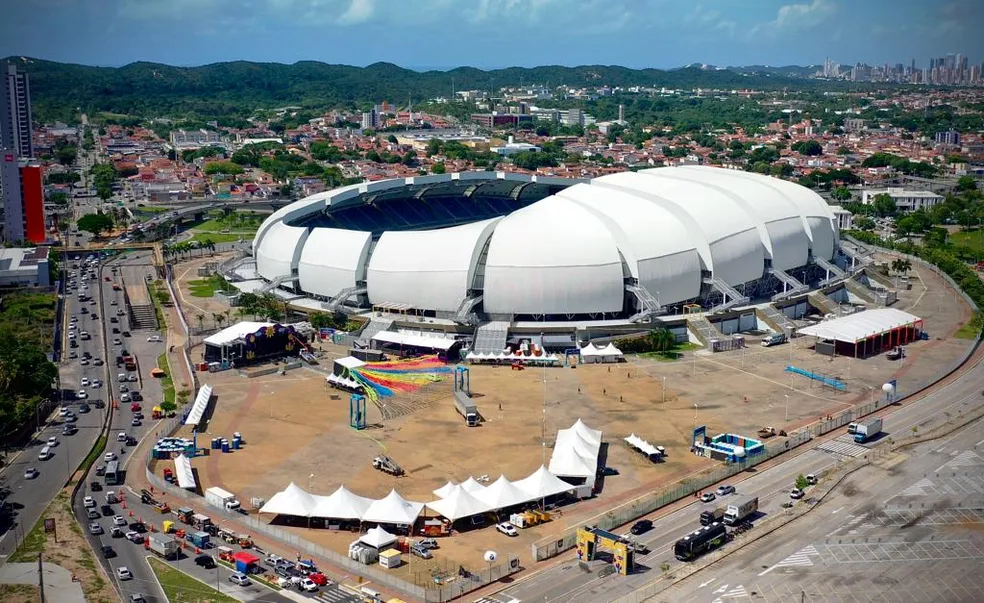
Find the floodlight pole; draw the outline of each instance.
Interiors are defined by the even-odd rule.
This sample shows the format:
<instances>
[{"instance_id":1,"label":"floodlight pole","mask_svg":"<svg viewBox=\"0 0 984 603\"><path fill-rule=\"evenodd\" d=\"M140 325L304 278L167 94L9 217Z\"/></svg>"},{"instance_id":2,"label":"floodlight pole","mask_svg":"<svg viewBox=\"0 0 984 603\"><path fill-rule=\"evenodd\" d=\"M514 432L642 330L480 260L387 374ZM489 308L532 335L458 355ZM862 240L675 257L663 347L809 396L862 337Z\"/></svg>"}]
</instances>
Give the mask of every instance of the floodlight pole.
<instances>
[{"instance_id":1,"label":"floodlight pole","mask_svg":"<svg viewBox=\"0 0 984 603\"><path fill-rule=\"evenodd\" d=\"M785 399L785 417L784 422L788 422L788 408L789 396L790 395L786 394L784 395Z\"/></svg>"},{"instance_id":2,"label":"floodlight pole","mask_svg":"<svg viewBox=\"0 0 984 603\"><path fill-rule=\"evenodd\" d=\"M666 378L664 375L662 378L662 404L666 405L665 404L666 398Z\"/></svg>"}]
</instances>

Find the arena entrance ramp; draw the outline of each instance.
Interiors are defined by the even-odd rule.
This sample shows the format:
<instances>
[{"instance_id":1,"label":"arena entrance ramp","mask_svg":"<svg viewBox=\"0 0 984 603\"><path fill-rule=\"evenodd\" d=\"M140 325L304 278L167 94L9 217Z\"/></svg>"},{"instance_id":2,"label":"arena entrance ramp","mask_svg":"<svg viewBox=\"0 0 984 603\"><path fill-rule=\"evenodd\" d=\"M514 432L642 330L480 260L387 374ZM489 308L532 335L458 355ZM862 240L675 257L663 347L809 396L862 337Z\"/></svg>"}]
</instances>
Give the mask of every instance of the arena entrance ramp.
<instances>
[{"instance_id":1,"label":"arena entrance ramp","mask_svg":"<svg viewBox=\"0 0 984 603\"><path fill-rule=\"evenodd\" d=\"M372 338L380 332L388 330L393 326L394 322L392 319L384 318L372 318L359 336L359 341L364 343L367 347L371 344Z\"/></svg>"},{"instance_id":2,"label":"arena entrance ramp","mask_svg":"<svg viewBox=\"0 0 984 603\"><path fill-rule=\"evenodd\" d=\"M472 351L485 354L494 353L500 353L505 349L508 337L510 323L505 321L492 321L478 327L476 330L474 343Z\"/></svg>"}]
</instances>

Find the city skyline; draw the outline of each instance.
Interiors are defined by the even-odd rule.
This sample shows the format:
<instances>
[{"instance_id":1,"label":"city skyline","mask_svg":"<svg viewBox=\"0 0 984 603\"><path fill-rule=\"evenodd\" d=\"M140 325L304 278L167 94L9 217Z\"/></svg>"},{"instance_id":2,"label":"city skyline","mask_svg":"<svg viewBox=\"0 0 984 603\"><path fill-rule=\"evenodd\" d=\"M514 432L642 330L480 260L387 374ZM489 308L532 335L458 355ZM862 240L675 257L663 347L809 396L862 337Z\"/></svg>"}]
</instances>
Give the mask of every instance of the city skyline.
<instances>
[{"instance_id":1,"label":"city skyline","mask_svg":"<svg viewBox=\"0 0 984 603\"><path fill-rule=\"evenodd\" d=\"M722 0L687 6L665 0L588 0L571 4L557 0L478 0L471 2L424 0L411 4L389 0L109 0L97 8L79 0L27 1L6 9L0 24L0 56L24 56L90 65L117 66L140 60L187 66L237 60L290 63L307 60L364 66L381 60L417 70L471 66L486 69L512 66L617 64L632 67L676 68L687 64L801 66L822 64L825 57L842 64L909 64L913 57L922 69L929 58L956 52L980 60L984 55L984 40L974 34L974 25L984 20L984 4L967 0L937 4L914 0L874 0L855 7L841 0L731 2Z\"/></svg>"}]
</instances>

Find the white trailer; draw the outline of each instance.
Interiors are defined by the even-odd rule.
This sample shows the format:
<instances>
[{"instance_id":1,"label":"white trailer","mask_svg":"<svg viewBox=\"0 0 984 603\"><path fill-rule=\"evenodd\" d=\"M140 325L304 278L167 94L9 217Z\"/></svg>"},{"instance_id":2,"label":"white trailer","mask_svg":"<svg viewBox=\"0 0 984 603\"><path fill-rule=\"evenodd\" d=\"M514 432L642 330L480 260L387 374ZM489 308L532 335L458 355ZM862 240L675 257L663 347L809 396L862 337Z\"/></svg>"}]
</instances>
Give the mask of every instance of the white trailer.
<instances>
[{"instance_id":1,"label":"white trailer","mask_svg":"<svg viewBox=\"0 0 984 603\"><path fill-rule=\"evenodd\" d=\"M233 494L219 487L210 487L205 492L206 503L214 507L231 511L240 509L240 503Z\"/></svg>"}]
</instances>

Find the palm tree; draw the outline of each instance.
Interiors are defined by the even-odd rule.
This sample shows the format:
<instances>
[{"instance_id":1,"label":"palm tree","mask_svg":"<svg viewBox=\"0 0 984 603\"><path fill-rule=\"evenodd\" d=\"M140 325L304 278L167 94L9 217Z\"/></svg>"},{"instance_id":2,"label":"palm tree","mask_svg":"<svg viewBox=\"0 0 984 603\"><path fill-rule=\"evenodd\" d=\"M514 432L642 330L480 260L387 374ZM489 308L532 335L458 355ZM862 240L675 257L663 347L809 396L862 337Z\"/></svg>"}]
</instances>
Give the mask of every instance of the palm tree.
<instances>
[{"instance_id":1,"label":"palm tree","mask_svg":"<svg viewBox=\"0 0 984 603\"><path fill-rule=\"evenodd\" d=\"M891 264L891 269L897 273L905 274L912 269L912 264L908 259L898 258L893 260Z\"/></svg>"},{"instance_id":2,"label":"palm tree","mask_svg":"<svg viewBox=\"0 0 984 603\"><path fill-rule=\"evenodd\" d=\"M221 328L221 325L225 318L226 317L222 314L218 313L212 313L212 316L215 323L216 324Z\"/></svg>"},{"instance_id":3,"label":"palm tree","mask_svg":"<svg viewBox=\"0 0 984 603\"><path fill-rule=\"evenodd\" d=\"M646 338L652 349L661 353L664 353L672 347L675 342L675 338L671 331L663 327L651 330L647 333Z\"/></svg>"},{"instance_id":4,"label":"palm tree","mask_svg":"<svg viewBox=\"0 0 984 603\"><path fill-rule=\"evenodd\" d=\"M226 322L229 322L232 311L231 310L227 310L222 313Z\"/></svg>"},{"instance_id":5,"label":"palm tree","mask_svg":"<svg viewBox=\"0 0 984 603\"><path fill-rule=\"evenodd\" d=\"M203 323L203 322L206 317L207 316L203 313L200 312L195 315L199 323L200 330L204 330Z\"/></svg>"}]
</instances>

